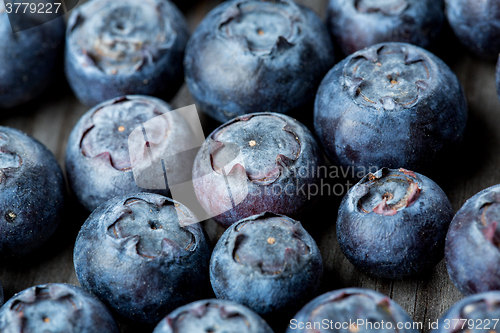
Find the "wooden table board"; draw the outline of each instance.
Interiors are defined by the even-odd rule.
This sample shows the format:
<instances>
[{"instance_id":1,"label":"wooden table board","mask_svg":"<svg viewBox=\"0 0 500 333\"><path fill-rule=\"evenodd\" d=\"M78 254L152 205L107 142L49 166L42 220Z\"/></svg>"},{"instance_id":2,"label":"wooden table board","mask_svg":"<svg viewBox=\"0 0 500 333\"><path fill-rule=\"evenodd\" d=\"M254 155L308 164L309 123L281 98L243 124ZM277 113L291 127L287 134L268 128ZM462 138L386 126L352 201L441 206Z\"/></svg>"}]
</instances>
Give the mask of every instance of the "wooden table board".
<instances>
[{"instance_id":1,"label":"wooden table board","mask_svg":"<svg viewBox=\"0 0 500 333\"><path fill-rule=\"evenodd\" d=\"M450 47L443 53L444 58L457 74L464 87L469 102L469 121L466 135L461 151L446 167L437 165L434 178L445 190L456 211L470 197L484 188L500 183L500 104L496 94L494 63L480 60L468 54L454 41L450 41ZM301 221L321 225L322 231L313 234L321 249L325 265L323 291L352 286L372 288L388 295L400 304L416 321L424 323L424 332L428 331L427 322L435 320L447 309L462 296L449 280L444 260L426 277L401 281L392 281L374 278L361 273L350 264L339 249L335 233L335 221L339 198L326 198L323 202L323 213L316 217L314 221ZM62 76L52 90L39 100L17 109L4 111L0 116L0 124L22 130L43 142L55 155L62 166L67 139L73 127L88 108L79 103L72 94ZM58 282L78 284L73 268L72 257L73 244L79 227L87 215L71 203L60 231L53 239L47 251L41 251L31 258L0 264L0 280L3 284L7 298L28 287L41 283ZM212 0L195 3L185 10L192 31L206 13L220 2ZM172 103L175 108L194 104L185 84ZM312 8L323 18L327 0L303 0L299 2ZM209 220L205 225L214 242L223 230ZM324 205L329 200L335 204ZM205 135L211 128L207 125Z\"/></svg>"}]
</instances>

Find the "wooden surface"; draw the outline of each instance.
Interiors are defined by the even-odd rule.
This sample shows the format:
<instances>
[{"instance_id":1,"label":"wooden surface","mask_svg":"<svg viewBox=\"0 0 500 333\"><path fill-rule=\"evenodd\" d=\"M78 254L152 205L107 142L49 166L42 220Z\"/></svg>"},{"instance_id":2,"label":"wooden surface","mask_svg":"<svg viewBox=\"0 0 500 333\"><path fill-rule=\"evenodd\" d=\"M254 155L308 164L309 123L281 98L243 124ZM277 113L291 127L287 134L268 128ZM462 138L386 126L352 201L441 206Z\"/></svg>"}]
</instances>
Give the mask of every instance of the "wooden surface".
<instances>
[{"instance_id":1,"label":"wooden surface","mask_svg":"<svg viewBox=\"0 0 500 333\"><path fill-rule=\"evenodd\" d=\"M444 188L456 211L470 197L484 188L500 183L500 104L495 89L495 63L479 60L468 54L452 40L445 36L446 47L439 53L457 74L465 89L469 104L469 121L465 140L457 156L447 161L447 165L436 166L431 177ZM462 296L449 280L443 261L428 276L417 279L398 281L390 281L369 277L359 272L347 261L337 245L335 230L335 219L339 198L329 197L323 199L321 213L314 217L314 221L302 221L304 225L308 223L318 225L320 230L312 233L321 248L325 266L325 273L322 291L326 291L343 287L357 286L375 289L388 295L401 305L416 321L424 323L424 331L428 331L427 324L429 320L434 321L447 309ZM52 282L62 282L78 284L73 268L72 257L73 243L80 225L87 215L70 202L68 211L59 231L48 246L29 258L0 264L0 276L7 298L28 287L38 284ZM67 139L74 125L87 109L76 100L61 75L56 85L40 99L18 109L4 111L0 116L0 124L23 130L43 142L55 155L62 166ZM221 1L194 2L185 11L192 31L206 13ZM175 108L194 104L185 86L171 103ZM312 8L323 18L327 0L303 0L298 1ZM209 220L205 225L214 242L223 230ZM207 125L205 135L211 129Z\"/></svg>"}]
</instances>

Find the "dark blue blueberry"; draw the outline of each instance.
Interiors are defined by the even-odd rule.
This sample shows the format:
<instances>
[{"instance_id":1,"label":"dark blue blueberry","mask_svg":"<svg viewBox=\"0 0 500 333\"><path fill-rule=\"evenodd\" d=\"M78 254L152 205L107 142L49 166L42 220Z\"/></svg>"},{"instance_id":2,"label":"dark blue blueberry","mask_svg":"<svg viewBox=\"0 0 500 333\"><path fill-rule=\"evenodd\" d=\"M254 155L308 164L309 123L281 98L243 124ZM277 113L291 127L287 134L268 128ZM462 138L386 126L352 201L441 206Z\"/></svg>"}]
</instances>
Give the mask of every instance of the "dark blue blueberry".
<instances>
[{"instance_id":1,"label":"dark blue blueberry","mask_svg":"<svg viewBox=\"0 0 500 333\"><path fill-rule=\"evenodd\" d=\"M500 185L496 185L482 191L471 198L462 206L453 219L447 234L445 251L445 255L448 272L452 281L462 293L466 295L493 290L500 290L500 212Z\"/></svg>"},{"instance_id":2,"label":"dark blue blueberry","mask_svg":"<svg viewBox=\"0 0 500 333\"><path fill-rule=\"evenodd\" d=\"M161 100L145 96L126 96L102 103L88 111L79 121L71 133L66 151L66 170L70 186L83 206L91 211L104 202L116 196L145 191L157 191L140 188L136 183L132 169L132 163L129 154L129 137L132 131L148 121L154 119L156 131L148 132L148 142L144 141L140 148L144 153L145 159L149 154L149 147L154 147L155 153L167 152L171 153L182 148L183 143L190 142L194 135L186 120L179 113L171 112L170 106ZM168 190L157 190L162 194L167 194ZM165 185L163 178L158 185Z\"/></svg>"},{"instance_id":3,"label":"dark blue blueberry","mask_svg":"<svg viewBox=\"0 0 500 333\"><path fill-rule=\"evenodd\" d=\"M305 231L300 223L285 216L268 213L258 215L247 218L235 223L222 235L213 252L210 264L210 277L213 289L217 298L232 300L248 307L266 318L281 316L286 318L291 316L302 307L305 303L316 295L320 286L323 272L322 258L318 248L312 237Z\"/></svg>"},{"instance_id":4,"label":"dark blue blueberry","mask_svg":"<svg viewBox=\"0 0 500 333\"><path fill-rule=\"evenodd\" d=\"M209 264L211 248L208 238L195 216L183 205L156 194L142 193L137 195L117 197L102 205L93 212L84 224L77 238L74 251L74 261L77 277L82 286L99 297L108 306L120 316L129 321L147 324L156 324L171 311L184 304L203 298L209 288Z\"/></svg>"},{"instance_id":5,"label":"dark blue blueberry","mask_svg":"<svg viewBox=\"0 0 500 333\"><path fill-rule=\"evenodd\" d=\"M242 305L230 301L224 300L209 299L191 303L177 309L162 320L152 333L224 333L228 332L249 333L274 333L266 322L255 313Z\"/></svg>"},{"instance_id":6,"label":"dark blue blueberry","mask_svg":"<svg viewBox=\"0 0 500 333\"><path fill-rule=\"evenodd\" d=\"M321 180L319 169L324 163L321 151L313 136L306 127L294 119L285 115L276 113L256 113L236 118L222 125L208 136L197 155L193 169L193 182L196 194L203 208L222 226L227 227L241 219L267 211L288 216L294 218L311 210L317 202Z\"/></svg>"},{"instance_id":7,"label":"dark blue blueberry","mask_svg":"<svg viewBox=\"0 0 500 333\"><path fill-rule=\"evenodd\" d=\"M0 257L17 257L32 252L48 239L55 231L61 219L63 208L65 187L63 175L57 161L50 151L38 141L15 129L0 126Z\"/></svg>"},{"instance_id":8,"label":"dark blue blueberry","mask_svg":"<svg viewBox=\"0 0 500 333\"><path fill-rule=\"evenodd\" d=\"M418 325L410 317L399 305L388 297L373 290L357 288L347 288L332 291L317 297L300 310L290 322L287 333L298 332L305 332L325 333L329 332L350 333L356 332L363 333L373 332L382 333L419 333Z\"/></svg>"},{"instance_id":9,"label":"dark blue blueberry","mask_svg":"<svg viewBox=\"0 0 500 333\"><path fill-rule=\"evenodd\" d=\"M466 297L455 304L439 319L437 326L430 332L435 333L469 332L468 333L496 332L500 316L500 292L496 291L492 291Z\"/></svg>"},{"instance_id":10,"label":"dark blue blueberry","mask_svg":"<svg viewBox=\"0 0 500 333\"><path fill-rule=\"evenodd\" d=\"M330 0L327 15L327 24L331 33L340 47L344 54L348 55L371 45L386 42L401 42L413 44L427 49L440 33L445 19L443 0Z\"/></svg>"},{"instance_id":11,"label":"dark blue blueberry","mask_svg":"<svg viewBox=\"0 0 500 333\"><path fill-rule=\"evenodd\" d=\"M500 0L494 0L483 1L473 0L445 0L446 10L445 10L448 21L458 39L471 51L481 57L495 59L498 57L500 50Z\"/></svg>"},{"instance_id":12,"label":"dark blue blueberry","mask_svg":"<svg viewBox=\"0 0 500 333\"><path fill-rule=\"evenodd\" d=\"M263 0L235 0L224 2L209 13L195 31L186 49L185 66L187 84L198 106L205 112L220 122L225 122L237 116L255 112L276 112L283 113L303 107L313 100L317 88L321 80L334 63L333 47L326 28L318 16L309 9L288 0L267 1Z\"/></svg>"},{"instance_id":13,"label":"dark blue blueberry","mask_svg":"<svg viewBox=\"0 0 500 333\"><path fill-rule=\"evenodd\" d=\"M399 279L420 274L432 268L442 259L443 255L446 233L454 214L450 201L438 185L425 176L404 169L392 170L384 168L375 173L367 175L346 194L340 206L337 223L337 236L341 249L349 260L357 267L366 273L385 278Z\"/></svg>"},{"instance_id":14,"label":"dark blue blueberry","mask_svg":"<svg viewBox=\"0 0 500 333\"><path fill-rule=\"evenodd\" d=\"M93 106L109 99L129 94L151 95L168 100L174 96L183 82L183 64L184 52L189 36L187 24L182 14L169 0L153 0L149 1L133 0L116 1L112 0L97 0L88 2L73 11L69 20L66 36L65 69L68 81L75 94L82 103Z\"/></svg>"},{"instance_id":15,"label":"dark blue blueberry","mask_svg":"<svg viewBox=\"0 0 500 333\"><path fill-rule=\"evenodd\" d=\"M500 56L497 62L496 69L496 79L497 95L499 98L500 100Z\"/></svg>"},{"instance_id":16,"label":"dark blue blueberry","mask_svg":"<svg viewBox=\"0 0 500 333\"><path fill-rule=\"evenodd\" d=\"M461 141L467 120L467 102L461 85L457 77L445 63L429 52L413 45L401 43L388 43L373 46L353 54L335 66L324 79L318 91L315 106L315 130L329 157L338 165L345 168L354 167L357 173L365 174L373 167L405 168L418 171L440 156L456 148Z\"/></svg>"},{"instance_id":17,"label":"dark blue blueberry","mask_svg":"<svg viewBox=\"0 0 500 333\"><path fill-rule=\"evenodd\" d=\"M56 19L33 28L16 33L12 33L12 28L3 1L0 1L0 67L0 108L7 108L14 107L29 101L42 94L54 79L54 74L61 65L63 53L65 24L62 18Z\"/></svg>"},{"instance_id":18,"label":"dark blue blueberry","mask_svg":"<svg viewBox=\"0 0 500 333\"><path fill-rule=\"evenodd\" d=\"M26 289L15 295L0 309L0 332L5 333L16 333L20 332L27 333L49 332L56 333L119 333L119 329L110 312L98 298L79 287L67 284L55 284L40 285Z\"/></svg>"}]
</instances>

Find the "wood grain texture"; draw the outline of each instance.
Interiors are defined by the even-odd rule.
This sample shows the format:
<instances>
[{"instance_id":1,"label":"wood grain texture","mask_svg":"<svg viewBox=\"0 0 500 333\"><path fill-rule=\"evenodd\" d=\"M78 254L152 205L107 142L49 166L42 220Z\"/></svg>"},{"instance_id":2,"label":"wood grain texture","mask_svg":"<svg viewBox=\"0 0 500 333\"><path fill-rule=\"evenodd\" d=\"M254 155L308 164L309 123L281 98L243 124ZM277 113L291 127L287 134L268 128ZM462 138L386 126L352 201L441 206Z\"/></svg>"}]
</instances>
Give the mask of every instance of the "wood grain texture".
<instances>
[{"instance_id":1,"label":"wood grain texture","mask_svg":"<svg viewBox=\"0 0 500 333\"><path fill-rule=\"evenodd\" d=\"M456 211L470 197L484 188L500 183L500 106L495 89L495 64L479 60L471 56L451 39L440 55L450 64L462 83L468 99L470 114L466 136L461 149L446 165L437 165L431 177L445 189ZM338 246L335 233L335 220L340 198L332 197L323 198L319 212L308 221L302 221L304 225L319 225L318 231L312 232L321 249L325 265L323 291L354 286L374 289L388 295L400 304L416 321L424 323L424 332L428 331L428 322L436 320L445 310L462 297L447 275L445 263L441 262L428 276L401 281L392 281L374 278L361 273L348 262ZM46 145L63 165L66 143L72 128L87 109L75 99L64 80L63 74L59 73L53 89L39 99L21 108L1 111L0 124L17 128L32 135ZM59 282L78 284L73 268L72 257L73 244L79 227L87 216L70 200L68 211L60 229L49 245L30 258L0 264L0 275L7 297L26 288L40 283ZM222 1L209 0L195 3L185 11L192 31L206 13ZM171 104L176 108L195 103L184 85ZM303 0L299 2L312 8L323 18L327 0ZM212 240L216 240L223 230L210 220L204 223ZM215 127L214 122L204 118L204 128L206 136Z\"/></svg>"}]
</instances>

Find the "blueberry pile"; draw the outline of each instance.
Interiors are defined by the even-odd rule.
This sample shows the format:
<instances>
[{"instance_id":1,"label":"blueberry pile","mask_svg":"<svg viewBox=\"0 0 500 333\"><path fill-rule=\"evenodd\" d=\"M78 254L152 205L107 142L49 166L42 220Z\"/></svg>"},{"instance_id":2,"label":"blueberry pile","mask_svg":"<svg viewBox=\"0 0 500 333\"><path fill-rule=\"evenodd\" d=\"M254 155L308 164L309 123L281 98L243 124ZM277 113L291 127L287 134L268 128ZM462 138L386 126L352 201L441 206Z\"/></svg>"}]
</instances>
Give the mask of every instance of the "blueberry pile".
<instances>
[{"instance_id":1,"label":"blueberry pile","mask_svg":"<svg viewBox=\"0 0 500 333\"><path fill-rule=\"evenodd\" d=\"M7 15L7 7L0 1L0 107L6 113L43 100L43 93L62 70L75 97L90 108L76 123L65 146L64 174L53 154L39 141L14 128L0 126L0 259L9 262L47 251L46 244L60 241L62 227L73 222L64 212L82 208L87 218L74 238L73 264L80 287L57 283L40 284L21 291L6 286L7 301L0 283L0 332L50 333L118 333L122 327L138 327L140 332L166 333L381 332L419 333L410 315L392 299L374 290L338 285L323 275L330 249L337 246L357 270L374 278L396 280L426 277L444 257L451 282L466 296L445 313L434 333L459 332L445 324L451 320L465 320L471 333L479 330L468 322L500 320L500 185L490 187L470 198L456 214L444 190L427 176L435 163L453 168L447 157L460 154L468 119L468 104L461 82L449 66L434 53L447 28L478 58L495 58L500 52L500 0L329 0L325 22L310 9L291 0L228 0L215 7L190 34L185 16L170 0L90 0L72 11L66 27L62 17L16 34L11 31L16 22ZM202 143L196 121L175 110L171 101L185 83L199 111L211 118L202 124L209 134ZM342 180L351 185L339 205L322 191L340 185L331 181L333 170L341 170ZM326 246L321 234L335 224L336 236ZM193 211L196 203L210 217L203 221ZM178 185L189 184L195 204ZM500 97L500 59L496 78ZM133 168L145 164L140 174Z\"/></svg>"}]
</instances>

